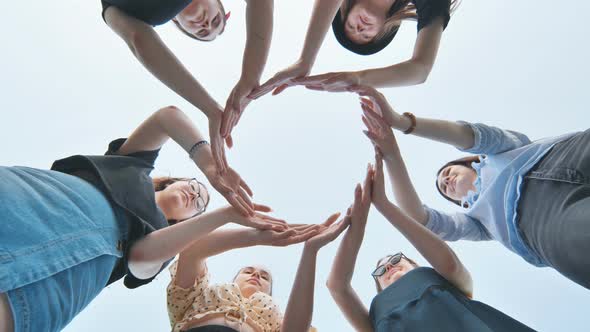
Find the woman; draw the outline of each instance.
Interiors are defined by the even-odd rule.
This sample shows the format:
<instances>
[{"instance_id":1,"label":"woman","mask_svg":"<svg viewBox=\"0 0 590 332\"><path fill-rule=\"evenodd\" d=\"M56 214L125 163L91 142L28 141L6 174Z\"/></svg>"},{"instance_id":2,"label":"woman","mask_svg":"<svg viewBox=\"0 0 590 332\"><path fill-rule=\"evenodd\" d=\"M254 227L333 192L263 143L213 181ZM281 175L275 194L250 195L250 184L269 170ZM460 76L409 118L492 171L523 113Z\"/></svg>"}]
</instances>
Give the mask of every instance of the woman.
<instances>
[{"instance_id":1,"label":"woman","mask_svg":"<svg viewBox=\"0 0 590 332\"><path fill-rule=\"evenodd\" d=\"M0 330L9 332L48 331L59 331L107 285L125 276L125 285L130 289L150 282L167 264L171 258L202 236L230 221L252 227L280 230L285 229L285 223L254 211L269 211L267 207L252 204L248 196L248 188L236 172L230 169L222 176L217 172L210 149L197 129L181 111L173 107L165 107L146 119L127 139L118 139L110 143L107 153L103 156L90 156L78 155L56 161L50 171L23 167L0 167L0 219L4 221L0 233ZM172 139L188 152L190 157L212 183L234 206L203 214L209 202L209 193L203 185L194 179L166 178L149 178L160 148L168 139Z\"/></svg>"},{"instance_id":2,"label":"woman","mask_svg":"<svg viewBox=\"0 0 590 332\"><path fill-rule=\"evenodd\" d=\"M551 266L566 277L586 288L590 288L590 261L585 253L590 250L590 156L590 130L547 138L531 142L526 135L481 124L454 122L416 117L410 113L400 115L393 110L382 94L371 88L359 88L358 92L371 98L362 100L369 137L383 155L390 174L396 199L404 212L446 240L496 240L534 266ZM391 128L452 145L463 151L477 155L447 163L437 172L436 189L448 200L464 208L464 213L446 214L423 205L416 193L406 170Z\"/></svg>"},{"instance_id":3,"label":"woman","mask_svg":"<svg viewBox=\"0 0 590 332\"><path fill-rule=\"evenodd\" d=\"M189 332L276 331L309 331L312 317L316 258L319 249L337 237L349 224L348 217L334 224L340 214L334 214L325 223L318 225L300 225L280 234L274 231L262 231L251 229L217 230L184 250L170 269L172 279L168 287L167 295L168 309L172 330ZM241 268L230 283L210 285L206 261L208 257L233 249L259 245L283 246L304 241L305 244L284 318L272 297L273 276L268 269L255 265Z\"/></svg>"},{"instance_id":4,"label":"woman","mask_svg":"<svg viewBox=\"0 0 590 332\"><path fill-rule=\"evenodd\" d=\"M300 57L293 65L278 73L250 94L250 98L257 98L271 91L276 95L291 85L303 85L311 89L331 91L344 91L359 84L375 87L393 87L414 85L425 82L435 62L442 34L449 21L451 8L456 5L456 0L316 0ZM308 76L312 68L331 21L336 38L343 47L358 54L367 55L380 51L391 42L403 20L418 20L418 32L412 57L404 62L385 67L352 72L336 72L313 76ZM222 131L223 136L232 131Z\"/></svg>"},{"instance_id":5,"label":"woman","mask_svg":"<svg viewBox=\"0 0 590 332\"><path fill-rule=\"evenodd\" d=\"M179 31L190 38L202 41L211 41L224 31L228 16L220 0L102 0L103 11L102 15L108 26L125 41L133 54L144 67L167 86L200 110L208 117L210 138L215 160L222 172L227 168L224 152L223 141L220 135L220 129L238 120L230 110L235 109L240 112L250 102L246 97L258 84L265 65L271 40L273 19L273 0L247 0L246 17L247 37L241 76L228 98L225 113L221 107L207 92L160 39L153 27L171 21L175 24ZM226 143L231 147L231 137L226 136Z\"/></svg>"},{"instance_id":6,"label":"woman","mask_svg":"<svg viewBox=\"0 0 590 332\"><path fill-rule=\"evenodd\" d=\"M414 220L403 213L386 198L382 161L378 153L374 171L370 165L364 188L357 186L351 214L351 225L343 237L329 276L327 284L333 298L347 319L356 331L533 331L527 327L504 314L482 303L471 300L473 289L472 280L469 273L449 246L430 231ZM363 240L369 208L371 203L416 247L434 268L419 267L414 261L399 253L381 258L372 274L379 294L372 301L370 311L365 307L351 285L356 259Z\"/></svg>"}]
</instances>

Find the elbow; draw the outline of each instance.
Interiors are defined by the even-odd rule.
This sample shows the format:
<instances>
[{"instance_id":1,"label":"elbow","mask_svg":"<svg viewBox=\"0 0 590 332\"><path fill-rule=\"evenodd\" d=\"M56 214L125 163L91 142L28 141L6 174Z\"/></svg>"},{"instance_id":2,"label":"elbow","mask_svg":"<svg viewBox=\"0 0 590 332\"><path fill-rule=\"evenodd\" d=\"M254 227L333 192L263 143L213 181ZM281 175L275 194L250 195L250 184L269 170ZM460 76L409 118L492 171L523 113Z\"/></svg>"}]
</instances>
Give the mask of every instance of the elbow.
<instances>
[{"instance_id":1,"label":"elbow","mask_svg":"<svg viewBox=\"0 0 590 332\"><path fill-rule=\"evenodd\" d=\"M142 249L141 243L138 243L132 247L129 252L129 256L128 261L131 263L139 263L149 261L149 256L147 251Z\"/></svg>"},{"instance_id":2,"label":"elbow","mask_svg":"<svg viewBox=\"0 0 590 332\"><path fill-rule=\"evenodd\" d=\"M347 283L343 280L341 280L333 278L329 278L326 282L326 286L332 296L333 297L334 297L341 293L347 287Z\"/></svg>"},{"instance_id":3,"label":"elbow","mask_svg":"<svg viewBox=\"0 0 590 332\"><path fill-rule=\"evenodd\" d=\"M140 27L128 30L125 36L125 41L127 45L135 57L142 61L143 56L144 52L143 51L149 43L153 43L153 39L148 37L145 30Z\"/></svg>"},{"instance_id":4,"label":"elbow","mask_svg":"<svg viewBox=\"0 0 590 332\"><path fill-rule=\"evenodd\" d=\"M415 76L415 83L418 84L422 84L426 82L431 72L433 67L433 63L428 63L421 61L415 60L411 60L414 64Z\"/></svg>"},{"instance_id":5,"label":"elbow","mask_svg":"<svg viewBox=\"0 0 590 332\"><path fill-rule=\"evenodd\" d=\"M177 107L172 105L161 108L153 114L164 128L166 126L162 125L170 122L170 120L181 118L185 116L186 116L184 112Z\"/></svg>"}]
</instances>

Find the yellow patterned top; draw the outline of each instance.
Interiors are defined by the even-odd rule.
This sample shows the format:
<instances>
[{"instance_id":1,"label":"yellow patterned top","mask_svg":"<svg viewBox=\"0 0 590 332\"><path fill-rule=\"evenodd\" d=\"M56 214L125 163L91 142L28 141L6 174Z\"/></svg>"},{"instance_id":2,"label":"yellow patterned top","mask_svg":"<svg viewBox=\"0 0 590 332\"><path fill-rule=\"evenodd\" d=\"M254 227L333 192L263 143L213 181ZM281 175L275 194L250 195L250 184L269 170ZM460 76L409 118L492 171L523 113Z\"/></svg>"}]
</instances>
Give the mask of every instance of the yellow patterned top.
<instances>
[{"instance_id":1,"label":"yellow patterned top","mask_svg":"<svg viewBox=\"0 0 590 332\"><path fill-rule=\"evenodd\" d=\"M169 269L172 279L167 288L167 304L170 322L173 332L180 332L190 321L199 320L206 316L214 314L224 314L226 319L243 325L246 321L258 330L266 332L273 332L280 331L282 320L282 315L277 305L273 303L272 297L262 292L255 293L249 298L243 297L236 283L209 285L209 276L207 275L202 278L197 278L193 286L187 289L177 286L175 280L177 261Z\"/></svg>"}]
</instances>

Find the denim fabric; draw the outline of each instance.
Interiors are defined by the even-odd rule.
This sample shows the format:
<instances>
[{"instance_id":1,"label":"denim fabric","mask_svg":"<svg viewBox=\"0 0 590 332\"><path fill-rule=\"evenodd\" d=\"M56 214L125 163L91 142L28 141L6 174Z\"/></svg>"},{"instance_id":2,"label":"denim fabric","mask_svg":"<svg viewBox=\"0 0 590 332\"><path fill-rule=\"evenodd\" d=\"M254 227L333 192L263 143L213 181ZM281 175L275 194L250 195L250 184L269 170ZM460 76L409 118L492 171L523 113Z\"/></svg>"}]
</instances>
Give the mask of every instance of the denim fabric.
<instances>
[{"instance_id":1,"label":"denim fabric","mask_svg":"<svg viewBox=\"0 0 590 332\"><path fill-rule=\"evenodd\" d=\"M15 324L15 332L37 332L41 331L54 332L60 331L98 295L105 286L117 260L117 256L103 255L60 272L52 276L16 289L12 290L7 293L12 310Z\"/></svg>"},{"instance_id":2,"label":"denim fabric","mask_svg":"<svg viewBox=\"0 0 590 332\"><path fill-rule=\"evenodd\" d=\"M3 225L0 229L0 293L15 289L43 279L74 266L102 255L122 256L120 243L127 237L127 221L121 209L114 210L104 194L87 182L76 177L58 172L24 167L0 167L0 219Z\"/></svg>"},{"instance_id":3,"label":"denim fabric","mask_svg":"<svg viewBox=\"0 0 590 332\"><path fill-rule=\"evenodd\" d=\"M518 225L521 234L524 240L536 254L563 275L586 288L590 289L590 201L590 129L566 141L556 144L549 154L527 175L524 182L523 193L518 209L519 220Z\"/></svg>"},{"instance_id":4,"label":"denim fabric","mask_svg":"<svg viewBox=\"0 0 590 332\"><path fill-rule=\"evenodd\" d=\"M485 240L495 240L501 242L504 246L535 266L546 266L546 262L527 246L517 230L516 223L517 214L516 210L521 192L523 178L555 144L571 137L576 133L538 140L532 143L526 135L481 124L473 124L460 122L471 127L475 136L475 146L462 151L477 154L481 154L486 156L479 168L479 178L481 190L477 196L477 200L463 213L449 214L426 207L430 218L426 226L445 240L452 241L463 239L478 241Z\"/></svg>"}]
</instances>

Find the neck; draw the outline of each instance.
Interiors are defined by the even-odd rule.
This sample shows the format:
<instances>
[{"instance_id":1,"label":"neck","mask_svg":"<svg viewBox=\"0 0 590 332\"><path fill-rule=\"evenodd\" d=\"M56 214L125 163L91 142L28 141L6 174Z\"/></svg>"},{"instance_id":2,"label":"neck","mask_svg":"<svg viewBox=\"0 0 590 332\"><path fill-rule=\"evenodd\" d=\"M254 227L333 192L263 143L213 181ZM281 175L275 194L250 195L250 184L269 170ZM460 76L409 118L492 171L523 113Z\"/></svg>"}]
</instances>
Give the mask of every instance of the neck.
<instances>
[{"instance_id":1,"label":"neck","mask_svg":"<svg viewBox=\"0 0 590 332\"><path fill-rule=\"evenodd\" d=\"M156 191L155 194L155 200L158 207L163 213L167 220L168 219L172 219L170 216L167 206L164 201L163 196L161 191Z\"/></svg>"}]
</instances>

